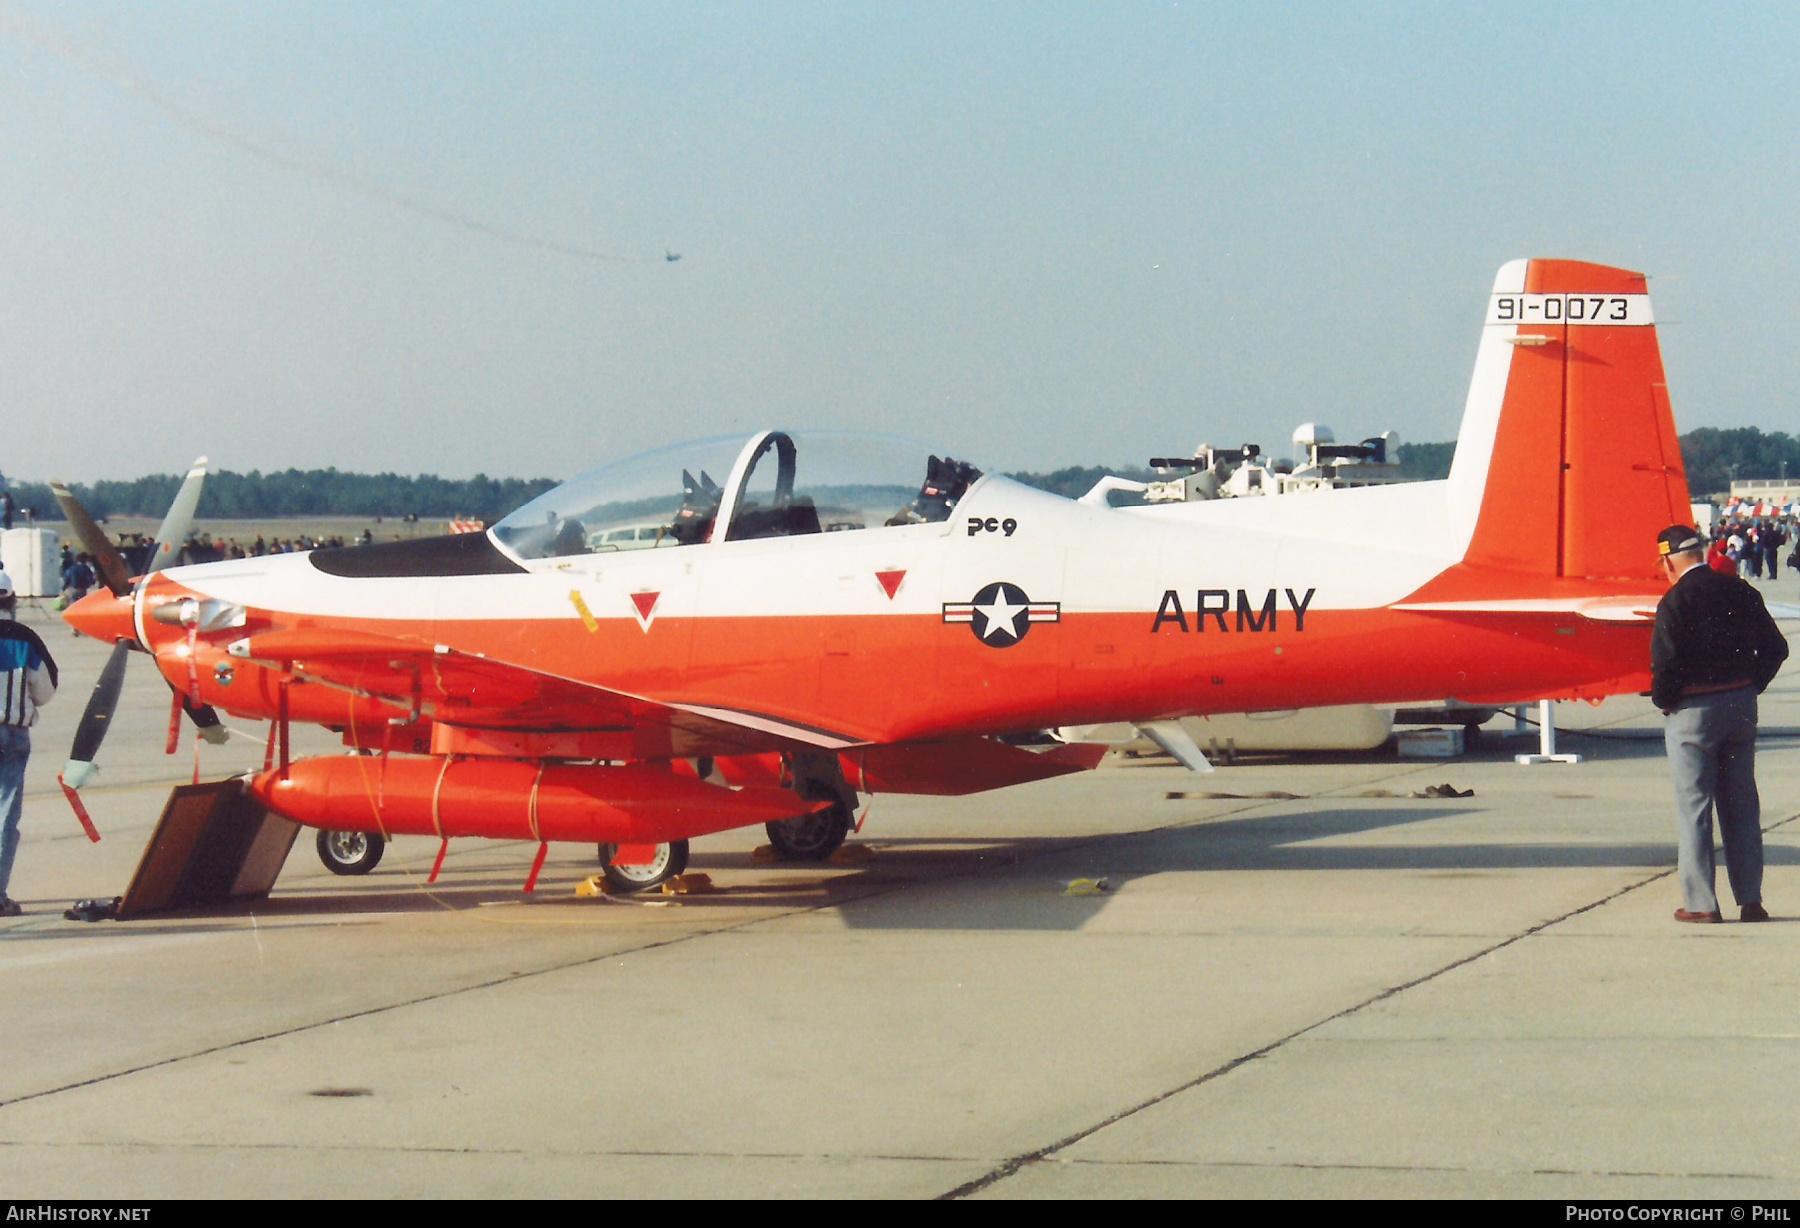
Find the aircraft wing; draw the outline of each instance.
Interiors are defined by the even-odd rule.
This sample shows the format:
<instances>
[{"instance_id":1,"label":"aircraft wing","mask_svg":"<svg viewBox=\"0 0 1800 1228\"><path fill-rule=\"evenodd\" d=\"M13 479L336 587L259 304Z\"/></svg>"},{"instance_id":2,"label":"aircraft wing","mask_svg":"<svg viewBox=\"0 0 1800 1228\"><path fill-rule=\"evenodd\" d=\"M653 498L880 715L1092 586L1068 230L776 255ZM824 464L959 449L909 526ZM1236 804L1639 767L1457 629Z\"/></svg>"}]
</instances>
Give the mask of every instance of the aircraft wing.
<instances>
[{"instance_id":1,"label":"aircraft wing","mask_svg":"<svg viewBox=\"0 0 1800 1228\"><path fill-rule=\"evenodd\" d=\"M232 642L227 651L234 657L284 669L297 677L381 700L408 712L414 707L441 724L473 729L524 732L589 731L625 735L633 758L689 757L794 750L840 750L857 744L853 739L753 712L653 700L427 642L375 633L302 629L262 633Z\"/></svg>"}]
</instances>

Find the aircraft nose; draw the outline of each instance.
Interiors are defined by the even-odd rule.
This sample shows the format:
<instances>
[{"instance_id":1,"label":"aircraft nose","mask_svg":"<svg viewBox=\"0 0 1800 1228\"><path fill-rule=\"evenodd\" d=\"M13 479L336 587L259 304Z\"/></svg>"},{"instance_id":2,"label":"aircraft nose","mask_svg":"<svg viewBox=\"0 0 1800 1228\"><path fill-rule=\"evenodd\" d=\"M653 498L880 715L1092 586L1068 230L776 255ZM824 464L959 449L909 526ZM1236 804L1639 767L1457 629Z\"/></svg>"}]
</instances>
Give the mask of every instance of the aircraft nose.
<instances>
[{"instance_id":1,"label":"aircraft nose","mask_svg":"<svg viewBox=\"0 0 1800 1228\"><path fill-rule=\"evenodd\" d=\"M136 640L132 598L128 596L117 596L102 587L78 601L64 612L64 620L80 633L109 644L122 640Z\"/></svg>"}]
</instances>

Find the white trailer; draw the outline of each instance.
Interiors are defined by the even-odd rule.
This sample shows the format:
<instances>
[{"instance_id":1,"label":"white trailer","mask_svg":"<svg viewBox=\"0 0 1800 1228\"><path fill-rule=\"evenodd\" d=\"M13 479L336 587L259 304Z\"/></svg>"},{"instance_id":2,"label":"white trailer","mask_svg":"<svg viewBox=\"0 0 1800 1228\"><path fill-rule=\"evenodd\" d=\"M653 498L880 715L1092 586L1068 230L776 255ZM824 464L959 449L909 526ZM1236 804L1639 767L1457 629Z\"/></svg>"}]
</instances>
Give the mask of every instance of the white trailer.
<instances>
[{"instance_id":1,"label":"white trailer","mask_svg":"<svg viewBox=\"0 0 1800 1228\"><path fill-rule=\"evenodd\" d=\"M60 544L58 533L50 529L31 527L0 530L0 564L9 575L19 596L28 598L57 596L61 590Z\"/></svg>"}]
</instances>

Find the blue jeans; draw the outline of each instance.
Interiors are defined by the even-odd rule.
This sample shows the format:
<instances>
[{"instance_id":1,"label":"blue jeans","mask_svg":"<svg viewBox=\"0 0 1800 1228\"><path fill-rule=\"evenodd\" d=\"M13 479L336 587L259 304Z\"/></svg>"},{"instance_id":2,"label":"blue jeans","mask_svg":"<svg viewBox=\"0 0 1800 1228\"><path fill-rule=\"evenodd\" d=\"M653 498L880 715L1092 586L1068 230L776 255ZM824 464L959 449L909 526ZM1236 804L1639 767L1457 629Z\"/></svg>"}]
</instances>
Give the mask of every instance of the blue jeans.
<instances>
[{"instance_id":1,"label":"blue jeans","mask_svg":"<svg viewBox=\"0 0 1800 1228\"><path fill-rule=\"evenodd\" d=\"M30 730L24 727L0 726L0 897L6 896L20 836L19 830L24 792L24 779L30 751Z\"/></svg>"}]
</instances>

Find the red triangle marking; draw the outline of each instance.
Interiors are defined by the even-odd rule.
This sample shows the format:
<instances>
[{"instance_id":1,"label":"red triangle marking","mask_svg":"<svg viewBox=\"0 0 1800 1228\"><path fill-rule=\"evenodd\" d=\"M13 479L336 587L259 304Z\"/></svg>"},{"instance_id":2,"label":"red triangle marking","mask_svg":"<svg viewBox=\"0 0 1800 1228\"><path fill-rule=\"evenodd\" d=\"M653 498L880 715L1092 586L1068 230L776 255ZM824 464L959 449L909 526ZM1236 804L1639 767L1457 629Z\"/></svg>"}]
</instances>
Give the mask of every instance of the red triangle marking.
<instances>
[{"instance_id":1,"label":"red triangle marking","mask_svg":"<svg viewBox=\"0 0 1800 1228\"><path fill-rule=\"evenodd\" d=\"M631 593L631 599L638 612L640 620L648 622L661 593L654 591Z\"/></svg>"},{"instance_id":2,"label":"red triangle marking","mask_svg":"<svg viewBox=\"0 0 1800 1228\"><path fill-rule=\"evenodd\" d=\"M893 599L906 574L904 569L879 571L875 575L890 600Z\"/></svg>"}]
</instances>

